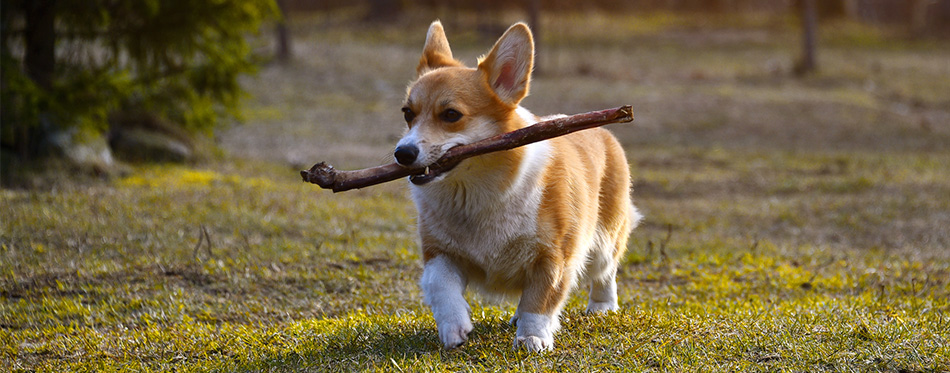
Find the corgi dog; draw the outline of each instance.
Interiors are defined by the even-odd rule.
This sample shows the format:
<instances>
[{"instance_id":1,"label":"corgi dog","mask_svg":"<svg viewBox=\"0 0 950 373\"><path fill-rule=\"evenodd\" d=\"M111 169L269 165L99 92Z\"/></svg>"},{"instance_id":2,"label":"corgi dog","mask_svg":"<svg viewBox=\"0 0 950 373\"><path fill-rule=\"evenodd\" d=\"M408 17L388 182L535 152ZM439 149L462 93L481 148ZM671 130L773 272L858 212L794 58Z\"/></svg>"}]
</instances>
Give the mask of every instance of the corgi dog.
<instances>
[{"instance_id":1,"label":"corgi dog","mask_svg":"<svg viewBox=\"0 0 950 373\"><path fill-rule=\"evenodd\" d=\"M559 326L559 315L570 291L582 280L589 289L588 313L600 313L619 309L615 276L630 233L642 217L631 202L631 181L624 151L614 136L604 129L595 128L505 151L469 158L447 171L432 171L409 178L411 196L418 210L418 228L424 265L421 283L425 301L433 312L441 342L448 350L464 344L473 328L464 292L469 285L490 295L520 299L511 322L518 327L513 346L536 352L551 349ZM535 48L532 35L525 23L512 25L473 69L454 59L440 21L435 21L429 28L415 81L409 84L403 110L408 128L394 150L396 162L405 166L429 166L450 148L532 125L542 119L518 105L528 95Z\"/></svg>"}]
</instances>

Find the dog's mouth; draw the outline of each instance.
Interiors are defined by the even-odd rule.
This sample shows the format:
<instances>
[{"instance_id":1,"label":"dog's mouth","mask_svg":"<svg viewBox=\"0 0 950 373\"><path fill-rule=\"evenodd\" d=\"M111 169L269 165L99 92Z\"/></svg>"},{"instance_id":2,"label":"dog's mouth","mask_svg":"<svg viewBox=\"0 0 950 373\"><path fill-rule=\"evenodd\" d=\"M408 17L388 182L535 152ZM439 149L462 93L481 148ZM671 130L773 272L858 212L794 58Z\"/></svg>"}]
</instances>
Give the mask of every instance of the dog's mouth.
<instances>
[{"instance_id":1,"label":"dog's mouth","mask_svg":"<svg viewBox=\"0 0 950 373\"><path fill-rule=\"evenodd\" d=\"M439 178L454 168L458 163L443 165L437 165L427 166L422 173L416 174L409 177L410 182L418 186L427 184Z\"/></svg>"}]
</instances>

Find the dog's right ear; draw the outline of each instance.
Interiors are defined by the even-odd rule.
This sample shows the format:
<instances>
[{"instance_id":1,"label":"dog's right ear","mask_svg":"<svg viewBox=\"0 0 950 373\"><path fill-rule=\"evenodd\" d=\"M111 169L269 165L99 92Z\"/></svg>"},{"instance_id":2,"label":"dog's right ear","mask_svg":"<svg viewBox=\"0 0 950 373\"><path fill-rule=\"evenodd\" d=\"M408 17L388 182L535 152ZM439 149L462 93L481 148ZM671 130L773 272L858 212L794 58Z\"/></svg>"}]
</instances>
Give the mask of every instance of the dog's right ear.
<instances>
[{"instance_id":1,"label":"dog's right ear","mask_svg":"<svg viewBox=\"0 0 950 373\"><path fill-rule=\"evenodd\" d=\"M479 58L478 70L482 72L492 90L503 103L514 106L518 104L528 93L531 73L533 68L534 44L530 29L526 24L520 22L513 25L501 36L487 55Z\"/></svg>"},{"instance_id":2,"label":"dog's right ear","mask_svg":"<svg viewBox=\"0 0 950 373\"><path fill-rule=\"evenodd\" d=\"M436 20L430 26L427 35L423 53L417 68L417 77L422 75L429 71L440 67L453 66L461 66L460 62L454 59L447 39L440 21Z\"/></svg>"}]
</instances>

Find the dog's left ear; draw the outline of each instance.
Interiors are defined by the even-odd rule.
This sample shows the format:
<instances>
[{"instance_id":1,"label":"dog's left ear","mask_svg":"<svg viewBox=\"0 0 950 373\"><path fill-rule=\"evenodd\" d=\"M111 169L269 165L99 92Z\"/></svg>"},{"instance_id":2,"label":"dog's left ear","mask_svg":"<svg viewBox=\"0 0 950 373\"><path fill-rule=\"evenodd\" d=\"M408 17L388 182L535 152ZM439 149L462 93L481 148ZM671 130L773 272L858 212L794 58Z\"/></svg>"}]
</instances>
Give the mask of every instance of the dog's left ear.
<instances>
[{"instance_id":1,"label":"dog's left ear","mask_svg":"<svg viewBox=\"0 0 950 373\"><path fill-rule=\"evenodd\" d=\"M528 93L529 89L530 75L533 68L534 46L532 35L527 25L523 23L517 23L509 28L497 42L487 56L480 58L478 68L487 79L490 87L502 102L511 105L517 105Z\"/></svg>"},{"instance_id":2,"label":"dog's left ear","mask_svg":"<svg viewBox=\"0 0 950 373\"><path fill-rule=\"evenodd\" d=\"M442 25L440 21L436 20L431 24L427 34L426 40L422 56L417 67L417 77L422 75L429 71L440 67L453 66L461 66L462 64L454 59L446 36Z\"/></svg>"}]
</instances>

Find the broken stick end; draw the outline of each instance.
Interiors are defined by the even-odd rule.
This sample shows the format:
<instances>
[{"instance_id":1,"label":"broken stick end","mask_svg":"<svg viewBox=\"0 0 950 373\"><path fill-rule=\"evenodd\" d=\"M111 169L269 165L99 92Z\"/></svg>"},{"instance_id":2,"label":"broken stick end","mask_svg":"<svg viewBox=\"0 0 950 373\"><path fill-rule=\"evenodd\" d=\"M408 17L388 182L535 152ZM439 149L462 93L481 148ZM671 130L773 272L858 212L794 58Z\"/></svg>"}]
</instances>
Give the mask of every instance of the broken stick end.
<instances>
[{"instance_id":1,"label":"broken stick end","mask_svg":"<svg viewBox=\"0 0 950 373\"><path fill-rule=\"evenodd\" d=\"M632 122L634 119L634 115L633 110L631 105L624 105L619 108L619 112L621 113L621 118L620 122Z\"/></svg>"},{"instance_id":2,"label":"broken stick end","mask_svg":"<svg viewBox=\"0 0 950 373\"><path fill-rule=\"evenodd\" d=\"M299 171L303 180L303 181L316 184L322 188L327 189L333 188L336 180L336 171L333 166L329 165L324 162L316 164L308 170Z\"/></svg>"}]
</instances>

